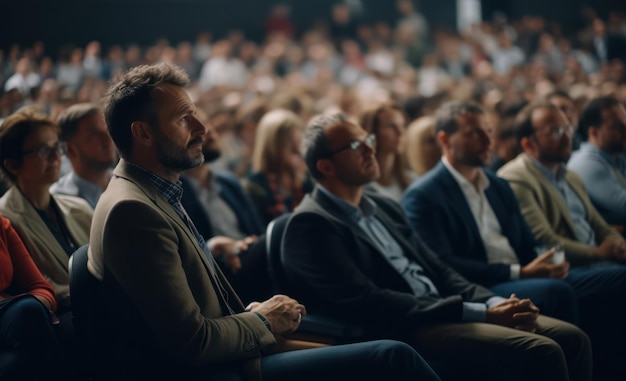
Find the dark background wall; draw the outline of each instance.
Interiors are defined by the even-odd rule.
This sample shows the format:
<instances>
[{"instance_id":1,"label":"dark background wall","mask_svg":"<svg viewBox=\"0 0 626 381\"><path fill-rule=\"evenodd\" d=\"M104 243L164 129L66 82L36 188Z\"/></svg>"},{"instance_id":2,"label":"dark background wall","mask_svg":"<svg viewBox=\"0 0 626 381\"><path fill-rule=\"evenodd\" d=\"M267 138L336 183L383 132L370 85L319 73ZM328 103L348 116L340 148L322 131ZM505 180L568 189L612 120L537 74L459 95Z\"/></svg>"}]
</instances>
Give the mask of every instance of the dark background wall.
<instances>
[{"instance_id":1,"label":"dark background wall","mask_svg":"<svg viewBox=\"0 0 626 381\"><path fill-rule=\"evenodd\" d=\"M36 0L0 0L0 48L5 48L15 43L26 45L42 39L51 51L70 41L80 46L96 38L106 44L135 42L142 44L153 43L158 37L166 37L172 41L193 40L199 31L206 30L219 34L236 27L244 30L249 37L259 36L262 29L262 23L271 5L279 1L254 0ZM495 10L504 11L511 18L518 18L525 14L537 14L562 23L566 27L576 22L582 7L591 2L583 0L483 0L483 15L488 20ZM292 5L293 17L302 30L318 19L328 19L330 6L335 0L281 0ZM455 22L455 0L421 0L420 8L432 25L443 24L453 26ZM396 14L393 0L362 0L366 10L365 19L393 20ZM614 0L594 0L593 5L603 16L612 8L624 8L624 1Z\"/></svg>"}]
</instances>

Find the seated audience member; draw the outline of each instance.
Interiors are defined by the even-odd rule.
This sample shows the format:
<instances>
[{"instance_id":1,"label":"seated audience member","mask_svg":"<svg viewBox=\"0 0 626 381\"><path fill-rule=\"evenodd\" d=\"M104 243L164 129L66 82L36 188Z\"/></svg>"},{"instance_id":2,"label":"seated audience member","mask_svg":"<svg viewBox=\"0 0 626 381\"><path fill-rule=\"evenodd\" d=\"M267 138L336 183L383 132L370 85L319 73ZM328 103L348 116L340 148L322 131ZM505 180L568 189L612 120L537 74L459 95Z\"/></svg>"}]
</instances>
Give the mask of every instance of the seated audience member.
<instances>
[{"instance_id":1,"label":"seated audience member","mask_svg":"<svg viewBox=\"0 0 626 381\"><path fill-rule=\"evenodd\" d=\"M110 179L112 166L117 161L117 155L115 147L108 133L103 114L97 105L86 103L71 106L62 112L57 119L60 129L60 140L66 144L66 155L72 164L72 170L51 186L50 192L54 194L62 194L76 196L83 198L94 208L101 194L106 187Z\"/></svg>"},{"instance_id":2,"label":"seated audience member","mask_svg":"<svg viewBox=\"0 0 626 381\"><path fill-rule=\"evenodd\" d=\"M376 180L367 186L380 194L399 202L403 192L410 183L409 173L404 153L406 146L405 141L406 118L402 109L396 106L386 104L365 111L361 118L361 125L367 132L375 136L377 144L376 158L382 175Z\"/></svg>"},{"instance_id":3,"label":"seated audience member","mask_svg":"<svg viewBox=\"0 0 626 381\"><path fill-rule=\"evenodd\" d=\"M615 352L622 356L626 355L624 350L611 351L615 338L626 337L621 321L626 309L622 304L615 305L612 301L621 299L626 290L626 266L602 266L569 268L567 261L556 263L554 249L536 256L534 248L534 238L521 213L514 194L507 182L482 168L488 157L490 144L489 127L479 106L465 102L451 102L440 109L437 116L437 137L444 153L440 164L432 171L412 184L403 197L402 204L411 224L429 247L451 266L469 280L490 288L495 293L505 297L513 293L522 298L531 298L545 314L573 322L579 306L580 315L579 324L590 336L595 354L602 353L594 362L595 370L620 363L615 356L612 364L602 364L606 357L604 352Z\"/></svg>"},{"instance_id":4,"label":"seated audience member","mask_svg":"<svg viewBox=\"0 0 626 381\"><path fill-rule=\"evenodd\" d=\"M441 149L437 144L435 138L434 121L436 120L431 116L424 116L416 120L409 125L407 131L406 153L410 167L417 176L422 176L436 165L441 156Z\"/></svg>"},{"instance_id":5,"label":"seated audience member","mask_svg":"<svg viewBox=\"0 0 626 381\"><path fill-rule=\"evenodd\" d=\"M0 128L0 164L3 174L12 182L12 186L0 199L0 213L9 219L20 236L40 271L53 286L56 292L60 313L69 310L70 301L69 296L68 258L77 248L88 242L92 213L91 207L81 198L64 195L50 195L49 188L58 178L64 146L59 140L59 129L57 124L31 109L21 109L7 118Z\"/></svg>"},{"instance_id":6,"label":"seated audience member","mask_svg":"<svg viewBox=\"0 0 626 381\"><path fill-rule=\"evenodd\" d=\"M487 167L492 171L496 172L500 168L509 161L513 159L519 154L519 150L517 144L513 122L508 120L503 121L501 126L495 126L494 131L492 135L494 152L489 160Z\"/></svg>"},{"instance_id":7,"label":"seated audience member","mask_svg":"<svg viewBox=\"0 0 626 381\"><path fill-rule=\"evenodd\" d=\"M252 161L252 172L247 179L245 189L253 201L264 226L277 217L287 212L291 212L300 202L304 194L308 192L311 186L306 177L306 168L302 161L299 150L303 126L302 120L293 112L282 109L278 109L269 112L263 116L258 125Z\"/></svg>"},{"instance_id":8,"label":"seated audience member","mask_svg":"<svg viewBox=\"0 0 626 381\"><path fill-rule=\"evenodd\" d=\"M518 143L524 152L499 170L498 175L508 180L516 196L521 210L537 241L544 245L550 246L558 244L564 249L566 258L572 266L583 266L606 261L626 262L626 245L622 237L613 229L607 225L590 201L582 181L578 175L564 167L571 154L571 141L572 129L566 117L556 106L544 101L540 101L527 106L518 116L516 126Z\"/></svg>"},{"instance_id":9,"label":"seated audience member","mask_svg":"<svg viewBox=\"0 0 626 381\"><path fill-rule=\"evenodd\" d=\"M574 151L580 148L582 135L578 129L579 125L579 112L573 99L567 92L561 91L555 91L548 94L546 98L549 102L561 110L567 118L570 124L574 128L574 132L572 136L572 150Z\"/></svg>"},{"instance_id":10,"label":"seated audience member","mask_svg":"<svg viewBox=\"0 0 626 381\"><path fill-rule=\"evenodd\" d=\"M7 219L0 216L0 379L8 381L36 380L62 380L63 368L60 350L52 325L53 314L56 309L56 302L53 289L40 273L19 237Z\"/></svg>"},{"instance_id":11,"label":"seated audience member","mask_svg":"<svg viewBox=\"0 0 626 381\"><path fill-rule=\"evenodd\" d=\"M600 97L591 101L582 113L578 131L585 141L578 151L574 152L567 165L568 169L578 174L582 179L592 203L608 224L626 226L626 158L623 154L626 150L626 111L621 103L613 97Z\"/></svg>"},{"instance_id":12,"label":"seated audience member","mask_svg":"<svg viewBox=\"0 0 626 381\"><path fill-rule=\"evenodd\" d=\"M179 180L180 172L203 163L202 142L207 129L196 117L195 107L184 88L189 79L182 69L170 64L163 63L152 66L138 66L119 78L108 90L104 100L104 112L111 135L122 158L115 169L110 183L96 206L88 256L88 270L101 282L100 289L108 308L105 318L112 334L111 341L117 344L109 362L119 379L192 380L344 380L346 373L359 380L439 380L417 353L403 343L387 341L279 353L287 344L283 336L294 331L306 313L305 306L286 296L279 295L260 303L251 303L246 309L213 260L204 241L180 202L182 191Z\"/></svg>"},{"instance_id":13,"label":"seated audience member","mask_svg":"<svg viewBox=\"0 0 626 381\"><path fill-rule=\"evenodd\" d=\"M318 183L313 192L305 197L288 222L284 235L282 258L287 277L293 282L293 292L313 310L357 323L377 327L371 333L380 337L396 337L414 345L427 359L436 361L444 366L453 365L475 378L478 374L487 379L591 380L591 352L587 336L574 325L539 314L536 306L529 299L519 299L513 294L507 299L499 297L484 287L471 283L437 258L410 226L400 206L388 198L363 192L363 186L379 177L375 143L362 128L352 123L344 115L320 116L309 123L303 139L303 153L309 170Z\"/></svg>"},{"instance_id":14,"label":"seated audience member","mask_svg":"<svg viewBox=\"0 0 626 381\"><path fill-rule=\"evenodd\" d=\"M181 175L181 182L183 190L182 203L199 232L208 243L211 252L220 264L228 279L245 303L263 296L271 295L269 280L265 271L267 264L266 259L265 240L258 238L265 232L252 202L234 175L224 170L212 170L210 164L220 156L221 150L219 137L212 125L206 124L207 132L204 137L203 145L204 163L188 170Z\"/></svg>"}]
</instances>

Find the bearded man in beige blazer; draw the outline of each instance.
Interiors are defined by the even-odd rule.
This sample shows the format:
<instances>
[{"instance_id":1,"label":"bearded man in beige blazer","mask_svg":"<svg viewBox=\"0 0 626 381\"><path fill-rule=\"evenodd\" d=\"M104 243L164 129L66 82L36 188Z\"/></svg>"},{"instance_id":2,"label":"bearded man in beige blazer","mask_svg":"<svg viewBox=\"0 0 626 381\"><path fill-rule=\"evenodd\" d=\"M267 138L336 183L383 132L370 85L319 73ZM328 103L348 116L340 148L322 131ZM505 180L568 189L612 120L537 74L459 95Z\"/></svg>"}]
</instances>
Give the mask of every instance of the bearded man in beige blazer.
<instances>
[{"instance_id":1,"label":"bearded man in beige blazer","mask_svg":"<svg viewBox=\"0 0 626 381\"><path fill-rule=\"evenodd\" d=\"M559 244L563 247L567 259L572 266L582 266L604 261L626 262L626 245L622 237L604 221L591 202L580 177L566 168L565 164L571 155L572 129L565 115L555 106L547 102L541 101L528 106L517 116L517 140L524 152L500 169L498 175L508 180L518 200L521 210L535 237L541 244L549 246Z\"/></svg>"},{"instance_id":2,"label":"bearded man in beige blazer","mask_svg":"<svg viewBox=\"0 0 626 381\"><path fill-rule=\"evenodd\" d=\"M182 189L179 179L181 172L203 163L202 140L207 128L198 120L196 108L184 89L188 82L188 76L178 67L163 63L158 65L136 67L123 76L108 90L103 107L108 128L122 158L114 171L111 181L96 206L90 239L88 269L98 279L108 308L106 319L112 333L111 342L118 344L111 358L111 366L119 369L117 379L246 379L284 380L342 379L346 373L359 380L386 379L438 379L425 362L410 348L398 342L382 341L338 347L326 347L293 352L273 353L283 351L284 335L293 332L306 312L305 306L282 294L263 302L253 302L246 309L215 263L204 241L181 204Z\"/></svg>"}]
</instances>

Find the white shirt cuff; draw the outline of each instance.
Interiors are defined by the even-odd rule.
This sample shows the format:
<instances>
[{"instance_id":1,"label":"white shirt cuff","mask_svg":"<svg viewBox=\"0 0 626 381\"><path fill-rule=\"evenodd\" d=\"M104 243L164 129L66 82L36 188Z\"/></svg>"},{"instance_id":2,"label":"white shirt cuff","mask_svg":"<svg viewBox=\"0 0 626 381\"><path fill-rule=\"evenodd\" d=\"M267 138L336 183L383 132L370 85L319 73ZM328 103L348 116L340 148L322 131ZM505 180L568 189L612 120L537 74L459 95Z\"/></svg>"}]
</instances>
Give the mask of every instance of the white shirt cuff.
<instances>
[{"instance_id":1,"label":"white shirt cuff","mask_svg":"<svg viewBox=\"0 0 626 381\"><path fill-rule=\"evenodd\" d=\"M518 264L514 264L510 265L510 279L512 280L516 280L520 279L521 266Z\"/></svg>"}]
</instances>

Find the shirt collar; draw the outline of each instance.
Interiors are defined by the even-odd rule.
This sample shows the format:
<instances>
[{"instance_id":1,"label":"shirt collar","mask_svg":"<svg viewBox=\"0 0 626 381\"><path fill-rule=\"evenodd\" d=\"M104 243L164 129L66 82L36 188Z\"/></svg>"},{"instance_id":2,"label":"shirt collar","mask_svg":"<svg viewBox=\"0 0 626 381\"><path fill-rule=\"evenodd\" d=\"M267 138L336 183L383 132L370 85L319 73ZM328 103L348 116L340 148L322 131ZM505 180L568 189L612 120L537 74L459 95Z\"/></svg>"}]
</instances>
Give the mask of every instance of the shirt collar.
<instances>
[{"instance_id":1,"label":"shirt collar","mask_svg":"<svg viewBox=\"0 0 626 381\"><path fill-rule=\"evenodd\" d=\"M597 153L603 158L611 165L615 167L618 166L618 162L621 158L617 155L614 156L607 153L598 147L588 142L585 142L581 144L581 150L586 150L590 152Z\"/></svg>"},{"instance_id":2,"label":"shirt collar","mask_svg":"<svg viewBox=\"0 0 626 381\"><path fill-rule=\"evenodd\" d=\"M478 193L482 193L490 186L490 182L483 170L479 169L478 177L475 184L470 183L468 180L451 165L445 156L442 156L442 163L449 171L461 188L465 188L469 187L478 191Z\"/></svg>"},{"instance_id":3,"label":"shirt collar","mask_svg":"<svg viewBox=\"0 0 626 381\"><path fill-rule=\"evenodd\" d=\"M331 199L331 201L337 205L343 213L358 222L361 218L373 216L375 214L377 207L376 203L370 198L364 194L362 196L358 208L352 205L334 194L322 185L318 183L317 185L318 189Z\"/></svg>"},{"instance_id":4,"label":"shirt collar","mask_svg":"<svg viewBox=\"0 0 626 381\"><path fill-rule=\"evenodd\" d=\"M157 189L160 194L172 205L180 202L182 197L183 191L182 184L179 179L175 184L159 176L152 172L147 170L140 166L134 163L129 162L129 164L144 172L148 176L150 181Z\"/></svg>"},{"instance_id":5,"label":"shirt collar","mask_svg":"<svg viewBox=\"0 0 626 381\"><path fill-rule=\"evenodd\" d=\"M535 166L549 179L553 181L560 181L564 180L566 175L567 171L565 164L561 163L558 166L556 174L550 169L533 157L529 155L526 155Z\"/></svg>"}]
</instances>

